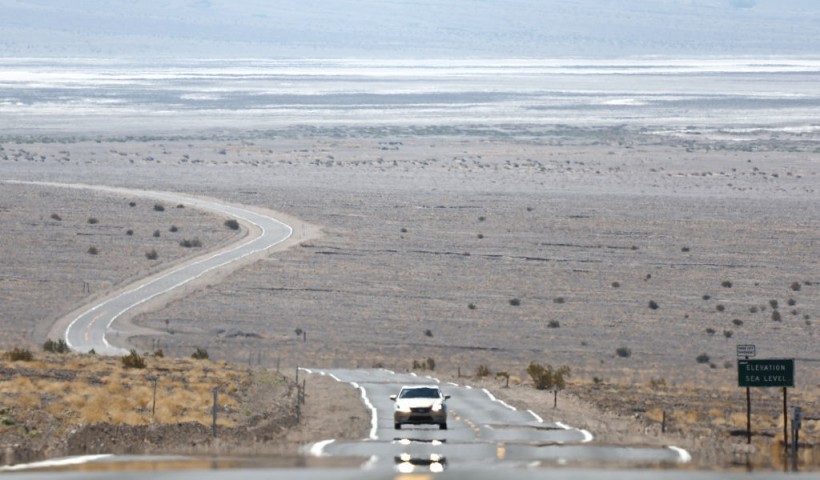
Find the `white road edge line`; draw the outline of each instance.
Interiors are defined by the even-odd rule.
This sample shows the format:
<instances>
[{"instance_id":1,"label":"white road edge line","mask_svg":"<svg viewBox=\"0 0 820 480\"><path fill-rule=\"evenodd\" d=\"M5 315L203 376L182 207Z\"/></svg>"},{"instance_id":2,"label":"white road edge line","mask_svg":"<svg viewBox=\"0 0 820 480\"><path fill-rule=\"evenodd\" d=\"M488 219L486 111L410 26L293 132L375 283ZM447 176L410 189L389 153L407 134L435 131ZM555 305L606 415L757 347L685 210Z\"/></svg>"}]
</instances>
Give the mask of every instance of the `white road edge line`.
<instances>
[{"instance_id":1,"label":"white road edge line","mask_svg":"<svg viewBox=\"0 0 820 480\"><path fill-rule=\"evenodd\" d=\"M561 422L555 422L555 425L565 430L575 430L582 434L583 438L580 443L586 443L591 442L594 438L593 434L587 430L583 429L579 429L574 427L569 426Z\"/></svg>"},{"instance_id":2,"label":"white road edge line","mask_svg":"<svg viewBox=\"0 0 820 480\"><path fill-rule=\"evenodd\" d=\"M536 420L539 423L544 423L543 419L537 414L532 410L530 409L531 410L527 410Z\"/></svg>"},{"instance_id":3,"label":"white road edge line","mask_svg":"<svg viewBox=\"0 0 820 480\"><path fill-rule=\"evenodd\" d=\"M692 458L688 451L682 448L675 446L668 446L668 448L678 453L679 457L678 463L687 463L691 462Z\"/></svg>"},{"instance_id":4,"label":"white road edge line","mask_svg":"<svg viewBox=\"0 0 820 480\"><path fill-rule=\"evenodd\" d=\"M89 455L63 458L36 462L24 464L20 464L0 467L0 472L9 471L17 471L42 468L76 465L78 465L87 463L115 456L111 454L100 454L98 455Z\"/></svg>"},{"instance_id":5,"label":"white road edge line","mask_svg":"<svg viewBox=\"0 0 820 480\"><path fill-rule=\"evenodd\" d=\"M481 390L489 397L491 401L496 402L513 411L517 411L517 409L508 404L502 400L496 398L488 389L484 388Z\"/></svg>"},{"instance_id":6,"label":"white road edge line","mask_svg":"<svg viewBox=\"0 0 820 480\"><path fill-rule=\"evenodd\" d=\"M371 428L369 436L369 440L374 440L378 439L377 433L378 427L378 417L376 408L372 404L367 396L365 389L355 382L349 383L356 388L360 390L363 401L368 408L370 409L371 413Z\"/></svg>"},{"instance_id":7,"label":"white road edge line","mask_svg":"<svg viewBox=\"0 0 820 480\"><path fill-rule=\"evenodd\" d=\"M326 440L318 442L312 445L309 451L310 455L316 457L320 457L324 456L324 448L331 443L335 442L335 439L329 439L331 440Z\"/></svg>"}]
</instances>

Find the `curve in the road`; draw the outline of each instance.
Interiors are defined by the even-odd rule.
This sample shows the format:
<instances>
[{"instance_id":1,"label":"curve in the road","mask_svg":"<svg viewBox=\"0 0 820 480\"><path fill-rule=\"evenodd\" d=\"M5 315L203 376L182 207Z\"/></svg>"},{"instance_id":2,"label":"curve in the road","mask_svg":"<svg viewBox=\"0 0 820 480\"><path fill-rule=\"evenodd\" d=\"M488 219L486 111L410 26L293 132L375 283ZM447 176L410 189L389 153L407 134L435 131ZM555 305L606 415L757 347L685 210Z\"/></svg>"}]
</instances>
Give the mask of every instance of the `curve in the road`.
<instances>
[{"instance_id":1,"label":"curve in the road","mask_svg":"<svg viewBox=\"0 0 820 480\"><path fill-rule=\"evenodd\" d=\"M244 223L249 231L248 235L233 244L205 254L139 281L85 309L68 323L63 335L70 349L112 355L127 353L126 349L111 345L106 337L113 323L128 312L157 298L170 293L214 271L253 255L263 252L287 240L293 233L292 227L270 216L242 207L214 200L177 193L151 191L94 185L56 183L52 182L8 182L63 188L85 189L120 195L143 197L185 205L234 218Z\"/></svg>"},{"instance_id":2,"label":"curve in the road","mask_svg":"<svg viewBox=\"0 0 820 480\"><path fill-rule=\"evenodd\" d=\"M389 393L394 393L404 384L441 383L433 377L420 377L413 374L399 374L385 369L371 370L336 370L302 369L310 374L326 375L361 390L363 399L372 413L372 429L369 437L360 442L343 442L329 440L315 444L307 451L314 456L346 456L370 458L367 464L384 467L395 464L400 471L420 465L424 468L458 468L497 465L520 466L540 465L545 462L557 464L595 462L610 464L650 463L667 464L691 462L688 452L678 447L623 447L589 444L594 437L588 431L571 427L560 422L547 423L531 410L521 411L494 396L490 391L449 382L441 388L452 397L449 401L450 430L444 431L424 426L393 429L392 404L388 399Z\"/></svg>"}]
</instances>

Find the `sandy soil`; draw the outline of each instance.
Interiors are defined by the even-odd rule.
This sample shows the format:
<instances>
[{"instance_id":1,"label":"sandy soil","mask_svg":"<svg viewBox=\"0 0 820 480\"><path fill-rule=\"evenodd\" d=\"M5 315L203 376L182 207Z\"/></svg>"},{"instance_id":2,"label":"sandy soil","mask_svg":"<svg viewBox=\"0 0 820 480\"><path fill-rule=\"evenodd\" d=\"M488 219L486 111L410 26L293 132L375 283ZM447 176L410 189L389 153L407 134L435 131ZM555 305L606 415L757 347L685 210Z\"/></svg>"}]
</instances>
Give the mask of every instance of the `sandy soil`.
<instances>
[{"instance_id":1,"label":"sandy soil","mask_svg":"<svg viewBox=\"0 0 820 480\"><path fill-rule=\"evenodd\" d=\"M376 364L407 371L415 360L433 359L442 375L474 371L480 363L523 379L528 362L571 366L578 397L591 397L593 383L645 390L660 380L671 388L714 388L727 431L738 427L734 414L743 411L742 392L736 387L735 344L756 343L759 358L797 357L797 385L791 394L795 402L816 410L820 400L817 337L820 312L820 215L818 139L805 134L790 138L662 136L624 129L565 129L544 138L487 133L465 136L413 132L367 133L342 129L318 134L126 141L3 142L0 157L4 179L86 182L192 193L289 213L302 221L323 227L323 235L261 260L162 309L138 317L137 324L159 332L130 340L141 349L160 347L174 355L189 355L195 346L205 346L215 358L264 366L370 367ZM93 295L153 269L142 250L155 244L150 232L178 223L182 234L199 221L198 235L207 246L230 240L220 221L196 212L165 210L181 217L157 217L144 201L134 209L123 200L41 188L3 185L0 189L0 223L4 226L1 318L10 333L4 344L39 343L55 318L87 297L82 281L90 282ZM777 432L777 395L760 391L766 432ZM84 232L118 243L91 257ZM174 244L162 246L161 260L182 257ZM605 416L589 425L605 438L608 423ZM591 403L617 411L610 394ZM140 244L122 233L131 224L141 233ZM643 429L652 415L639 411L634 428ZM84 224L91 214L101 218L98 226ZM48 219L55 210L65 219L59 223Z\"/></svg>"}]
</instances>

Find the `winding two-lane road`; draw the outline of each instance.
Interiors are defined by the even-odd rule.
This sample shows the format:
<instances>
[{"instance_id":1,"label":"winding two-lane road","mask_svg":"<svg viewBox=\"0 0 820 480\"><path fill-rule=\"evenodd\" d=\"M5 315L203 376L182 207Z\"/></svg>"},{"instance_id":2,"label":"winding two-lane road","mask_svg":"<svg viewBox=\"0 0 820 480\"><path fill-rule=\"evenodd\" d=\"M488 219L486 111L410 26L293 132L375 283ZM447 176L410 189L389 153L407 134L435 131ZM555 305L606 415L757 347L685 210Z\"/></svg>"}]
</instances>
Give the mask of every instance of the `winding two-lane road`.
<instances>
[{"instance_id":1,"label":"winding two-lane road","mask_svg":"<svg viewBox=\"0 0 820 480\"><path fill-rule=\"evenodd\" d=\"M133 309L170 293L209 273L252 255L263 252L285 241L292 236L293 230L290 226L272 217L246 208L217 201L178 193L160 192L91 185L50 183L46 182L13 182L52 187L86 189L112 194L143 197L175 204L181 204L236 219L249 227L249 234L233 245L201 256L132 284L91 306L69 321L64 333L64 338L72 350L87 352L93 349L97 354L112 355L128 353L128 350L110 343L107 336L114 322Z\"/></svg>"}]
</instances>

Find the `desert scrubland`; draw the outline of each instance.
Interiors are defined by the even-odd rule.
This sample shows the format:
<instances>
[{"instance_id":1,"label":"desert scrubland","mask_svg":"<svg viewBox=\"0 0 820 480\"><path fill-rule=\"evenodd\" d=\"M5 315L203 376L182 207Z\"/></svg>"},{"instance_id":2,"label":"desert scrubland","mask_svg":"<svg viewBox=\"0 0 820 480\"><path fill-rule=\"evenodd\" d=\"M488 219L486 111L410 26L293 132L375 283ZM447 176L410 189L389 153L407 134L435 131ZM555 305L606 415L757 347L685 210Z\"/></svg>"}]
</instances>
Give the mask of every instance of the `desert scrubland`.
<instances>
[{"instance_id":1,"label":"desert scrubland","mask_svg":"<svg viewBox=\"0 0 820 480\"><path fill-rule=\"evenodd\" d=\"M730 465L736 458L745 425L744 391L736 386L735 345L755 343L759 358L796 358L796 385L789 398L808 412L803 439L817 442L820 375L817 337L820 312L820 169L817 132L697 130L655 132L640 128L580 127L508 131L500 128L443 129L328 127L269 132L136 137L8 136L0 142L1 179L97 184L184 192L284 212L321 229L322 235L271 255L160 309L131 319L141 330L129 338L127 323L118 324L116 342L148 352L160 349L170 356L188 356L197 347L206 348L214 360L265 367L383 367L404 371L431 358L440 377L474 376L479 365L512 374L511 390L492 376L470 380L497 387L515 401L550 416L571 417L614 442L663 437L659 431L661 415L668 414L669 430L706 465ZM244 233L224 228L224 219L169 204L157 212L153 202L62 188L6 183L0 189L3 273L0 277L2 348L39 347L58 318L90 298L162 267L227 243ZM533 396L525 371L529 362L572 367L571 382L554 412L551 395ZM753 390L758 449L772 448L782 425L778 390ZM599 417L574 415L585 408L627 423L621 432ZM180 240L196 237L201 247L181 248Z\"/></svg>"}]
</instances>

